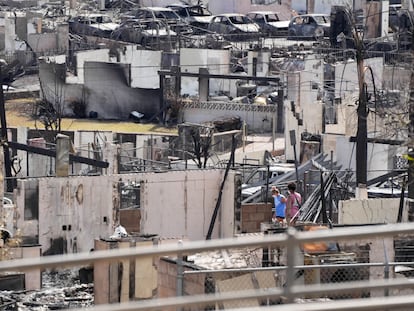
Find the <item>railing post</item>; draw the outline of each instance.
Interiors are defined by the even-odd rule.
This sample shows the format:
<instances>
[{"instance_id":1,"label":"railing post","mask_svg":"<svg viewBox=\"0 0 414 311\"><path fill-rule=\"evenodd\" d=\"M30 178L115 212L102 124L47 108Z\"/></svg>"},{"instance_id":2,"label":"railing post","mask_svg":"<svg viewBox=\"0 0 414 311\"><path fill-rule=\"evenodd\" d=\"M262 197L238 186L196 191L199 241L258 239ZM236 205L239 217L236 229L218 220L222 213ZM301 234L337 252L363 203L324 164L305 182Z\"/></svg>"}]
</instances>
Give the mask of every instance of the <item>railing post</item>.
<instances>
[{"instance_id":1,"label":"railing post","mask_svg":"<svg viewBox=\"0 0 414 311\"><path fill-rule=\"evenodd\" d=\"M286 281L284 291L285 291L286 303L293 303L295 298L290 288L294 285L295 277L295 266L296 262L295 259L297 243L295 235L296 231L293 227L289 227L286 232L288 238L287 247L287 258Z\"/></svg>"},{"instance_id":2,"label":"railing post","mask_svg":"<svg viewBox=\"0 0 414 311\"><path fill-rule=\"evenodd\" d=\"M181 251L180 250L177 254L177 272L176 291L176 296L178 297L183 296L183 255ZM182 243L181 239L178 243L178 248L180 248L182 247ZM178 307L177 311L182 309Z\"/></svg>"},{"instance_id":3,"label":"railing post","mask_svg":"<svg viewBox=\"0 0 414 311\"><path fill-rule=\"evenodd\" d=\"M384 253L384 279L389 279L389 275L390 269L388 256L386 246L384 241L383 239ZM384 296L387 297L389 296L389 290L390 289L386 288L384 290Z\"/></svg>"}]
</instances>

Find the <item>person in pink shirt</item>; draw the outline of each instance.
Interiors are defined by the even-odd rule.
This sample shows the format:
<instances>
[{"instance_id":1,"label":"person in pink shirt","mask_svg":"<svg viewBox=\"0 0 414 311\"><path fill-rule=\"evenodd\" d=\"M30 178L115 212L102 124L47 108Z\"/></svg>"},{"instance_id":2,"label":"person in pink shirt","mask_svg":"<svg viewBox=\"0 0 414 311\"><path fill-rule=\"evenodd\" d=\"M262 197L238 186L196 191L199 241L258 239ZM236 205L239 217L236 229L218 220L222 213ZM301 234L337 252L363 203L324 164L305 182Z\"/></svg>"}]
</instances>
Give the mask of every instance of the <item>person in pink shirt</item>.
<instances>
[{"instance_id":1,"label":"person in pink shirt","mask_svg":"<svg viewBox=\"0 0 414 311\"><path fill-rule=\"evenodd\" d=\"M302 198L300 193L296 192L296 184L292 182L288 184L288 193L286 205L286 210L285 215L287 224L291 226L295 226L298 216L299 218L299 210L302 202Z\"/></svg>"}]
</instances>

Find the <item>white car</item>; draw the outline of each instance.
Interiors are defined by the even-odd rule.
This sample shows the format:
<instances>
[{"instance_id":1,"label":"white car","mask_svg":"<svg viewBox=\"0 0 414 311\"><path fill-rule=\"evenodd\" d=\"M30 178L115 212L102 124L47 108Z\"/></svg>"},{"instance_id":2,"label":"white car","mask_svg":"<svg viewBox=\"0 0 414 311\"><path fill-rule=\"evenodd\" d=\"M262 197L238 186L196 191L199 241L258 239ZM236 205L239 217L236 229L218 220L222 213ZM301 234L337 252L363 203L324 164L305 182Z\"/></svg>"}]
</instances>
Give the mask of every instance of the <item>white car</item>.
<instances>
[{"instance_id":1,"label":"white car","mask_svg":"<svg viewBox=\"0 0 414 311\"><path fill-rule=\"evenodd\" d=\"M260 27L244 14L231 13L227 13L214 16L209 24L208 30L222 35L226 40L233 41L244 41L258 39L260 36Z\"/></svg>"},{"instance_id":2,"label":"white car","mask_svg":"<svg viewBox=\"0 0 414 311\"><path fill-rule=\"evenodd\" d=\"M211 12L206 8L200 5L189 5L182 3L178 4L174 4L166 6L171 9L177 13L182 19L190 25L194 27L194 33L201 32L206 30L213 16Z\"/></svg>"},{"instance_id":3,"label":"white car","mask_svg":"<svg viewBox=\"0 0 414 311\"><path fill-rule=\"evenodd\" d=\"M89 14L81 14L74 17L69 21L69 28L71 32L76 34L83 35L87 35L105 37L109 38L113 32L120 26L118 23L113 22L111 18L107 15L98 13L93 13Z\"/></svg>"},{"instance_id":4,"label":"white car","mask_svg":"<svg viewBox=\"0 0 414 311\"><path fill-rule=\"evenodd\" d=\"M299 15L292 18L289 24L288 35L288 39L319 39L325 37L329 37L330 29L330 15L326 14L307 14L303 15Z\"/></svg>"},{"instance_id":5,"label":"white car","mask_svg":"<svg viewBox=\"0 0 414 311\"><path fill-rule=\"evenodd\" d=\"M242 185L242 197L245 198L250 196L261 190L267 180L270 180L287 173L295 171L295 167L294 164L286 163L280 163L280 164L269 166L269 168L265 167L261 167L253 170Z\"/></svg>"},{"instance_id":6,"label":"white car","mask_svg":"<svg viewBox=\"0 0 414 311\"><path fill-rule=\"evenodd\" d=\"M168 25L171 30L178 34L185 35L191 35L193 32L191 27L174 11L170 8L160 7L140 7L128 13L122 15L120 20L131 19L137 19L141 21L147 21L149 20L162 22Z\"/></svg>"},{"instance_id":7,"label":"white car","mask_svg":"<svg viewBox=\"0 0 414 311\"><path fill-rule=\"evenodd\" d=\"M267 11L253 11L246 14L253 21L258 24L263 34L270 36L286 36L288 32L288 28L289 26L290 20L282 20L279 16L279 12Z\"/></svg>"}]
</instances>

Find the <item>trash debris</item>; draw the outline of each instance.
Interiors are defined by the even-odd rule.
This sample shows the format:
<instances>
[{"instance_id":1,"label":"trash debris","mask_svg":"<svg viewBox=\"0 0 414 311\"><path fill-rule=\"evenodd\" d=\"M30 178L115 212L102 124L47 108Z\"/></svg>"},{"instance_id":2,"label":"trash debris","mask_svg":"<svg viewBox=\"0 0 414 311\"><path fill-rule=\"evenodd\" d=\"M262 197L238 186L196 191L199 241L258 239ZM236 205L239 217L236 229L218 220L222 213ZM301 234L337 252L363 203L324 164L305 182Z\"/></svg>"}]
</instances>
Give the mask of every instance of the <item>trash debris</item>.
<instances>
[{"instance_id":1,"label":"trash debris","mask_svg":"<svg viewBox=\"0 0 414 311\"><path fill-rule=\"evenodd\" d=\"M94 294L93 283L85 284L80 284L78 278L76 269L70 269L68 270L60 270L46 271L42 273L42 289L38 290L8 291L1 291L0 295L5 302L5 299L12 301L19 311L50 310L81 308L86 308L94 306Z\"/></svg>"},{"instance_id":2,"label":"trash debris","mask_svg":"<svg viewBox=\"0 0 414 311\"><path fill-rule=\"evenodd\" d=\"M114 232L113 235L110 236L110 239L114 239L119 240L119 239L124 238L128 236L128 234L126 230L123 226L120 225L116 227Z\"/></svg>"},{"instance_id":3,"label":"trash debris","mask_svg":"<svg viewBox=\"0 0 414 311\"><path fill-rule=\"evenodd\" d=\"M136 111L132 111L130 114L130 119L137 120L137 121L143 118L144 116L144 114Z\"/></svg>"}]
</instances>

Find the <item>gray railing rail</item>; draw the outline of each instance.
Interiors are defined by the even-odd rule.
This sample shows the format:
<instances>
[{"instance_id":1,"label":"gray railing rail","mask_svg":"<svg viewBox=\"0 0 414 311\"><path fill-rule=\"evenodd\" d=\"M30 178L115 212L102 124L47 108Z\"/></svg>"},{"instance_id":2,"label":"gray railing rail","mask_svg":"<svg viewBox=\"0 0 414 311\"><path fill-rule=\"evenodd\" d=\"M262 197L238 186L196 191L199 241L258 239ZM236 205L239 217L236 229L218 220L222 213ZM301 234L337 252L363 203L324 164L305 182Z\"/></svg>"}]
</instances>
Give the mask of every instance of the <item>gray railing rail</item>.
<instances>
[{"instance_id":1,"label":"gray railing rail","mask_svg":"<svg viewBox=\"0 0 414 311\"><path fill-rule=\"evenodd\" d=\"M271 235L258 235L224 239L216 239L204 241L181 241L176 244L164 244L131 248L99 251L84 253L4 261L0 261L0 272L17 271L25 271L35 268L49 268L88 265L98 262L108 262L153 256L159 257L169 255L182 256L193 253L214 250L222 250L234 248L253 247L283 246L287 249L288 263L286 270L287 283L283 288L268 288L264 290L247 290L201 295L183 296L116 304L93 306L90 310L109 310L113 311L126 310L162 310L166 308L181 308L185 306L213 303L251 298L282 297L286 298L286 304L274 306L278 310L304 310L303 305L295 305L295 298L305 295L317 296L322 293L337 293L368 289L387 290L398 288L414 289L414 282L407 278L358 281L354 282L305 285L295 285L293 281L295 271L302 267L294 265L294 261L288 258L294 255L296 249L304 243L326 241L327 235L325 230L306 232L300 232L290 227L286 233ZM409 307L414 308L414 297L400 296L396 297L377 297L373 300L368 298L339 300L333 304L328 302L306 303L306 310L383 310L386 306L394 310L401 307ZM329 240L345 240L387 237L393 237L397 235L414 233L414 226L410 223L400 224L379 225L373 230L372 226L366 226L346 228L335 228L329 231Z\"/></svg>"}]
</instances>

